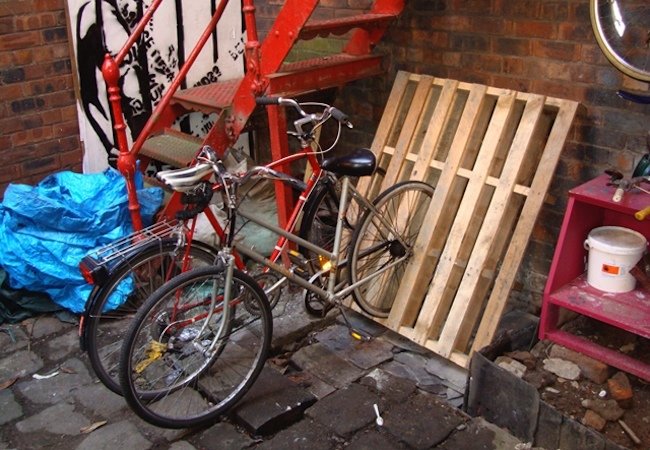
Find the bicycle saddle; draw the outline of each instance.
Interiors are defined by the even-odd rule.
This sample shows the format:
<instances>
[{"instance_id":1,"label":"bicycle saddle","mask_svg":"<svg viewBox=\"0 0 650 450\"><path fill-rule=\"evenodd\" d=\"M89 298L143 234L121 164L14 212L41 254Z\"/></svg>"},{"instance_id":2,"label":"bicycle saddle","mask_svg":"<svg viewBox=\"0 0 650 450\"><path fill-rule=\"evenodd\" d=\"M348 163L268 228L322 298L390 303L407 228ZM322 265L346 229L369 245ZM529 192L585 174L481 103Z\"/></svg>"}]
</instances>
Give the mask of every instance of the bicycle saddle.
<instances>
[{"instance_id":1,"label":"bicycle saddle","mask_svg":"<svg viewBox=\"0 0 650 450\"><path fill-rule=\"evenodd\" d=\"M324 159L321 165L323 169L338 175L355 176L355 177L372 175L376 167L376 158L374 154L370 149L360 148L344 155L336 156Z\"/></svg>"},{"instance_id":2,"label":"bicycle saddle","mask_svg":"<svg viewBox=\"0 0 650 450\"><path fill-rule=\"evenodd\" d=\"M180 192L187 192L191 190L196 186L208 175L213 173L213 169L211 165L207 163L203 163L188 168L174 169L161 171L156 174L157 178L172 190Z\"/></svg>"}]
</instances>

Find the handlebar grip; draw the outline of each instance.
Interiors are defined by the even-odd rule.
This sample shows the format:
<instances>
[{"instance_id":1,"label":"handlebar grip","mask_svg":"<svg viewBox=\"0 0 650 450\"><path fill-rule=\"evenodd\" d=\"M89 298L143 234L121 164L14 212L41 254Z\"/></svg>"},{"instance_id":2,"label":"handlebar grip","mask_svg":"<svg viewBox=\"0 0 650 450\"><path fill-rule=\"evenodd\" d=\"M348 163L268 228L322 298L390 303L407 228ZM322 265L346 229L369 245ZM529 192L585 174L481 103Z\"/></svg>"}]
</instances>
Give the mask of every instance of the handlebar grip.
<instances>
[{"instance_id":1,"label":"handlebar grip","mask_svg":"<svg viewBox=\"0 0 650 450\"><path fill-rule=\"evenodd\" d=\"M256 97L255 101L257 105L279 105L280 103L281 98L279 97L267 96L262 96L260 97Z\"/></svg>"},{"instance_id":2,"label":"handlebar grip","mask_svg":"<svg viewBox=\"0 0 650 450\"><path fill-rule=\"evenodd\" d=\"M351 128L353 126L352 125L349 121L349 117L344 113L338 109L333 107L332 107L330 111L331 114L333 118Z\"/></svg>"},{"instance_id":3,"label":"handlebar grip","mask_svg":"<svg viewBox=\"0 0 650 450\"><path fill-rule=\"evenodd\" d=\"M644 220L646 217L650 216L650 206L636 212L634 215L635 219L639 220L640 221Z\"/></svg>"},{"instance_id":4,"label":"handlebar grip","mask_svg":"<svg viewBox=\"0 0 650 450\"><path fill-rule=\"evenodd\" d=\"M622 199L625 191L625 189L619 186L616 190L612 198L612 201L615 202L621 202Z\"/></svg>"}]
</instances>

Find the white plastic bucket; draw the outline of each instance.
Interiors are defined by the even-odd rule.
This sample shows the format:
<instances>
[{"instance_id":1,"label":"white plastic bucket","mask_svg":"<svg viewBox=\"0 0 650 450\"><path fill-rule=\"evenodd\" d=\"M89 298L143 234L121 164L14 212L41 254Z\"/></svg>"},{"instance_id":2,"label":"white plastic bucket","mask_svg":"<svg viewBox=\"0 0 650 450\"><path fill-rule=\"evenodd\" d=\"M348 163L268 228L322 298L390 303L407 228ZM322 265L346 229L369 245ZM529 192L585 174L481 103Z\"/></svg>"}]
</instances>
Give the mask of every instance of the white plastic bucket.
<instances>
[{"instance_id":1,"label":"white plastic bucket","mask_svg":"<svg viewBox=\"0 0 650 450\"><path fill-rule=\"evenodd\" d=\"M647 241L643 235L633 230L627 228L614 226L605 226L591 230L584 244L589 253L588 260L587 281L589 285L606 292L617 293L629 292L635 288L636 280L629 272L641 258L646 248Z\"/></svg>"}]
</instances>

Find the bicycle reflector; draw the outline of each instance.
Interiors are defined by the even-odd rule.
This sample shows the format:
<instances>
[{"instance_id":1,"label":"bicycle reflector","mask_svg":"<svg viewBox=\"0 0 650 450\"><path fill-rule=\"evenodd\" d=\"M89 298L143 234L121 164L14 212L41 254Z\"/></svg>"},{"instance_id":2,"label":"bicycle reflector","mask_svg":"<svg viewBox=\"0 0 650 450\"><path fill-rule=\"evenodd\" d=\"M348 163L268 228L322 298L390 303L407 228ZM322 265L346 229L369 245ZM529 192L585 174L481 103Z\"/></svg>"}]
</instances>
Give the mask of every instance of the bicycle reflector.
<instances>
[{"instance_id":1,"label":"bicycle reflector","mask_svg":"<svg viewBox=\"0 0 650 450\"><path fill-rule=\"evenodd\" d=\"M101 285L108 279L109 273L105 265L98 263L93 257L86 256L81 261L78 266L81 273L86 282L92 285Z\"/></svg>"}]
</instances>

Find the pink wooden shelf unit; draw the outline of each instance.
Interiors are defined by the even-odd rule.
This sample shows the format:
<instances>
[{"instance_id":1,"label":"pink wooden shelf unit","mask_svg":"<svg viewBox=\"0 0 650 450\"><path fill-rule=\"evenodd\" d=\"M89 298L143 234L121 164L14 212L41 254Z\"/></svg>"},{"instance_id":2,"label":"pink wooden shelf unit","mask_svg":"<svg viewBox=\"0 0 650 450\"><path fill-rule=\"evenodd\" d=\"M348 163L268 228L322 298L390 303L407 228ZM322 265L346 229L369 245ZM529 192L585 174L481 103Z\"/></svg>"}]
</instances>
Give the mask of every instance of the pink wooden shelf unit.
<instances>
[{"instance_id":1,"label":"pink wooden shelf unit","mask_svg":"<svg viewBox=\"0 0 650 450\"><path fill-rule=\"evenodd\" d=\"M634 217L634 213L650 205L650 195L637 190L626 192L620 204L611 201L616 187L607 186L608 176L602 175L570 191L567 207L544 293L539 335L540 339L547 339L611 365L650 382L650 365L622 353L557 328L560 308L564 308L646 338L650 338L650 292L639 288L627 293L620 294L606 293L587 285L585 272L587 252L583 245L591 229L606 225L622 226L638 231L650 241L650 219L638 222Z\"/></svg>"}]
</instances>

